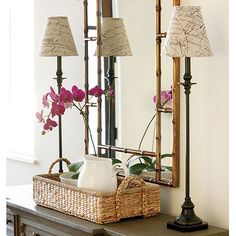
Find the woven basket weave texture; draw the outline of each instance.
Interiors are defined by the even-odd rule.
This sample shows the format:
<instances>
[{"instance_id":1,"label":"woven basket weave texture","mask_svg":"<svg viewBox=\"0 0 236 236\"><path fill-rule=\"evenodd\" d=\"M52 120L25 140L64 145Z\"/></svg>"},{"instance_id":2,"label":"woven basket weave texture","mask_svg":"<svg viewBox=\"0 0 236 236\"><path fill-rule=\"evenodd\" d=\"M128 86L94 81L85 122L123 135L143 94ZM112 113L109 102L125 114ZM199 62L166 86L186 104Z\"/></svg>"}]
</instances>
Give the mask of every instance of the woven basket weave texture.
<instances>
[{"instance_id":1,"label":"woven basket weave texture","mask_svg":"<svg viewBox=\"0 0 236 236\"><path fill-rule=\"evenodd\" d=\"M116 222L123 218L128 218L138 216L148 217L150 216L157 215L160 211L160 189L158 185L144 182L139 176L130 176L122 180L118 178L118 190L112 193L104 193L96 192L61 183L59 177L60 173L51 173L51 166L48 174L37 175L33 177L33 197L36 203L42 206L49 208L74 216L100 224L104 224Z\"/></svg>"}]
</instances>

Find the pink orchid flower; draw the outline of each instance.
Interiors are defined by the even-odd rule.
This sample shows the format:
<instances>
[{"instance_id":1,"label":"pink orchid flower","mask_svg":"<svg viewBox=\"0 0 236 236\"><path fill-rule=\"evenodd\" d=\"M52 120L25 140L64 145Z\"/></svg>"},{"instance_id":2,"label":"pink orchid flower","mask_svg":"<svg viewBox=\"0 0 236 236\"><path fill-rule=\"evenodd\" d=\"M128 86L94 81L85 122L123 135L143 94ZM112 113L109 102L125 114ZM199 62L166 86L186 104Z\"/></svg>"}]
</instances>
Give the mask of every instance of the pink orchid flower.
<instances>
[{"instance_id":1,"label":"pink orchid flower","mask_svg":"<svg viewBox=\"0 0 236 236\"><path fill-rule=\"evenodd\" d=\"M155 105L156 103L156 99L157 101L156 96L157 95L153 96L153 101Z\"/></svg>"},{"instance_id":2,"label":"pink orchid flower","mask_svg":"<svg viewBox=\"0 0 236 236\"><path fill-rule=\"evenodd\" d=\"M52 87L50 87L50 93L49 94L51 98L54 102L58 102L59 100L59 96L57 95Z\"/></svg>"},{"instance_id":3,"label":"pink orchid flower","mask_svg":"<svg viewBox=\"0 0 236 236\"><path fill-rule=\"evenodd\" d=\"M115 95L115 90L111 87L109 87L108 91L108 95L112 97L116 96Z\"/></svg>"},{"instance_id":4,"label":"pink orchid flower","mask_svg":"<svg viewBox=\"0 0 236 236\"><path fill-rule=\"evenodd\" d=\"M82 102L84 100L85 96L85 92L83 90L79 89L78 88L78 87L74 85L72 88L72 92L73 100L78 102Z\"/></svg>"},{"instance_id":5,"label":"pink orchid flower","mask_svg":"<svg viewBox=\"0 0 236 236\"><path fill-rule=\"evenodd\" d=\"M73 98L72 93L68 90L64 89L66 88L61 88L60 94L59 97L60 102L67 103L71 103L73 102Z\"/></svg>"},{"instance_id":6,"label":"pink orchid flower","mask_svg":"<svg viewBox=\"0 0 236 236\"><path fill-rule=\"evenodd\" d=\"M43 127L43 129L48 131L49 129L51 131L53 128L57 126L57 122L53 120L52 121L49 117L46 121L46 122Z\"/></svg>"},{"instance_id":7,"label":"pink orchid flower","mask_svg":"<svg viewBox=\"0 0 236 236\"><path fill-rule=\"evenodd\" d=\"M105 92L98 86L97 86L93 87L93 88L89 90L89 95L90 95L97 97L101 97L101 95Z\"/></svg>"},{"instance_id":8,"label":"pink orchid flower","mask_svg":"<svg viewBox=\"0 0 236 236\"><path fill-rule=\"evenodd\" d=\"M64 109L72 108L73 104L74 103L67 102L69 103L61 103L61 105L62 105L66 108Z\"/></svg>"},{"instance_id":9,"label":"pink orchid flower","mask_svg":"<svg viewBox=\"0 0 236 236\"><path fill-rule=\"evenodd\" d=\"M48 108L49 108L48 95L50 94L48 93L45 95L43 95L42 100L43 107Z\"/></svg>"},{"instance_id":10,"label":"pink orchid flower","mask_svg":"<svg viewBox=\"0 0 236 236\"><path fill-rule=\"evenodd\" d=\"M63 115L65 111L65 107L61 104L56 104L58 103L54 102L52 104L51 113L53 118L55 115L59 115L57 116L62 115Z\"/></svg>"},{"instance_id":11,"label":"pink orchid flower","mask_svg":"<svg viewBox=\"0 0 236 236\"><path fill-rule=\"evenodd\" d=\"M40 114L38 111L35 115L36 115L36 119L37 118L39 123L45 123L45 120L43 116L43 109Z\"/></svg>"},{"instance_id":12,"label":"pink orchid flower","mask_svg":"<svg viewBox=\"0 0 236 236\"><path fill-rule=\"evenodd\" d=\"M161 104L166 104L167 102L172 100L172 90L168 90L166 91L161 91ZM153 98L153 101L156 105L157 100L156 98L156 94Z\"/></svg>"},{"instance_id":13,"label":"pink orchid flower","mask_svg":"<svg viewBox=\"0 0 236 236\"><path fill-rule=\"evenodd\" d=\"M169 91L162 91L161 94L161 99L163 103L170 101L172 98L172 90L167 90Z\"/></svg>"}]
</instances>

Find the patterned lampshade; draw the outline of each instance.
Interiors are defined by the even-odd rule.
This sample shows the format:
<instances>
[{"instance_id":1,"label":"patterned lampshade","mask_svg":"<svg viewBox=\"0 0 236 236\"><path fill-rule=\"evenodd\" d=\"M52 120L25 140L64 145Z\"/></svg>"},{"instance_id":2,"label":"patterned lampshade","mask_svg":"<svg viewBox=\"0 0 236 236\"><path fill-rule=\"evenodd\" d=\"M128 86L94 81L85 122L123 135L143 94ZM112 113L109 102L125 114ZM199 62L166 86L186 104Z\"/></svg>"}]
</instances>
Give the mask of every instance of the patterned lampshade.
<instances>
[{"instance_id":1,"label":"patterned lampshade","mask_svg":"<svg viewBox=\"0 0 236 236\"><path fill-rule=\"evenodd\" d=\"M123 21L123 19L119 18L104 18L102 19L101 30L101 56L107 57L108 56L132 56L132 54L127 36Z\"/></svg>"},{"instance_id":2,"label":"patterned lampshade","mask_svg":"<svg viewBox=\"0 0 236 236\"><path fill-rule=\"evenodd\" d=\"M207 34L201 12L201 8L198 6L173 6L172 17L169 26L166 39L164 45L163 54L167 55L171 57L203 57L212 56L213 54L211 50Z\"/></svg>"},{"instance_id":3,"label":"patterned lampshade","mask_svg":"<svg viewBox=\"0 0 236 236\"><path fill-rule=\"evenodd\" d=\"M77 56L78 54L76 48L67 17L59 16L57 17L49 17L48 20L43 36L41 43L40 52L40 56Z\"/></svg>"}]
</instances>

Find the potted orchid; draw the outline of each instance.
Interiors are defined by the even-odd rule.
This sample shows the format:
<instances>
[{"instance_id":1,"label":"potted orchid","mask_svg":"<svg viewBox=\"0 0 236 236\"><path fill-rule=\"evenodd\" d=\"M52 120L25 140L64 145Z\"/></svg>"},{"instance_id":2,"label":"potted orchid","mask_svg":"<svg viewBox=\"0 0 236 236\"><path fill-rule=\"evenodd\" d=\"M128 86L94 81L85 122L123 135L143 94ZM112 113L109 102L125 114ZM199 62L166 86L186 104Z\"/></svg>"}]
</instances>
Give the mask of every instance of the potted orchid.
<instances>
[{"instance_id":1,"label":"potted orchid","mask_svg":"<svg viewBox=\"0 0 236 236\"><path fill-rule=\"evenodd\" d=\"M69 110L73 107L77 109L82 116L85 125L88 129L95 155L96 155L96 151L91 131L88 122L87 118L84 111L85 106L89 104L85 103L85 99L86 95L85 91L81 89L74 85L70 90L63 87L60 89L60 93L56 93L52 86L47 93L42 96L42 101L43 109L39 112L36 113L36 117L42 125L42 135L44 135L48 132L50 132L59 125L55 119L59 116L62 116ZM62 182L71 184L76 186L76 180L78 179L80 167L83 165L83 162L77 162L69 165L68 168L69 172L64 173L60 176ZM111 87L108 88L108 90L102 90L99 86L95 86L88 91L88 102L93 98L98 98L104 95L111 100L114 96L114 89ZM92 103L89 105L96 105L96 103Z\"/></svg>"}]
</instances>

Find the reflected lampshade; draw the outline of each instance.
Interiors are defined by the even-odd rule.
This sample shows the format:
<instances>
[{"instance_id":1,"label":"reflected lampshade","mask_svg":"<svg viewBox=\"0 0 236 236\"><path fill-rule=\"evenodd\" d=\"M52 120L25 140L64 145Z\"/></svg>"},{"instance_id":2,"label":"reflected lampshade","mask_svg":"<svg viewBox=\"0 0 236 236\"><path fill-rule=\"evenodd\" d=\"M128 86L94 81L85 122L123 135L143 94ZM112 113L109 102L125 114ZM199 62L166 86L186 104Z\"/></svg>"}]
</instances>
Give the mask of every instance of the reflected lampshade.
<instances>
[{"instance_id":1,"label":"reflected lampshade","mask_svg":"<svg viewBox=\"0 0 236 236\"><path fill-rule=\"evenodd\" d=\"M163 54L167 55L171 57L203 57L212 56L213 54L211 50L203 18L202 19L201 8L198 6L175 6L172 11L172 15L163 49Z\"/></svg>"},{"instance_id":2,"label":"reflected lampshade","mask_svg":"<svg viewBox=\"0 0 236 236\"><path fill-rule=\"evenodd\" d=\"M105 57L112 56L116 57L117 56L132 56L132 54L129 43L125 28L123 21L123 19L119 18L111 18L107 17L109 18L104 18L102 19L101 30L101 48L100 55Z\"/></svg>"},{"instance_id":3,"label":"reflected lampshade","mask_svg":"<svg viewBox=\"0 0 236 236\"><path fill-rule=\"evenodd\" d=\"M76 56L78 55L73 37L68 20L68 18L63 16L58 16L56 17L49 17L47 23L42 39L41 43L40 52L40 56Z\"/></svg>"}]
</instances>

